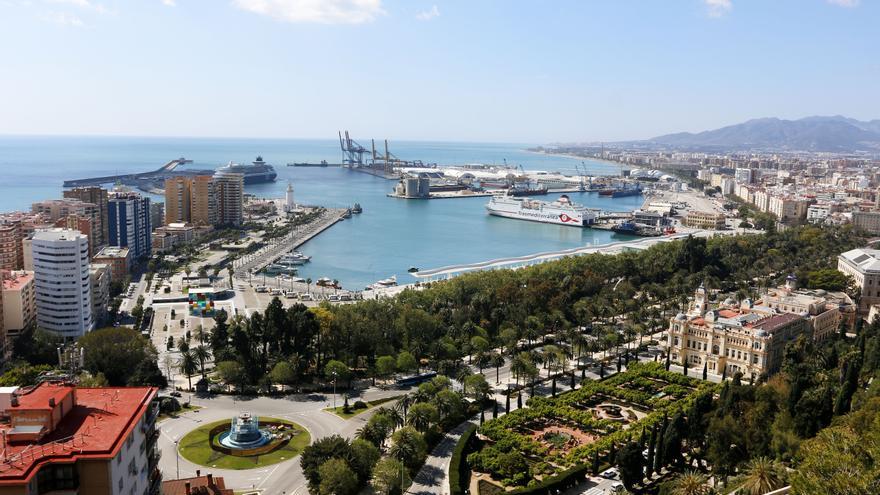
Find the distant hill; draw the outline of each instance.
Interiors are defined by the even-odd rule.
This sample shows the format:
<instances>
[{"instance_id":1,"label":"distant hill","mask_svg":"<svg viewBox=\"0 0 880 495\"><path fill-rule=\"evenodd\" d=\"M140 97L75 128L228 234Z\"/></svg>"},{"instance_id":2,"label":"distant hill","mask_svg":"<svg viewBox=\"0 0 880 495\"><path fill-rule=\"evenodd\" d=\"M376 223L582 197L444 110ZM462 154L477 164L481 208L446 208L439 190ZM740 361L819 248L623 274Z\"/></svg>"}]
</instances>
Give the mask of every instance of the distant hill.
<instances>
[{"instance_id":1,"label":"distant hill","mask_svg":"<svg viewBox=\"0 0 880 495\"><path fill-rule=\"evenodd\" d=\"M880 119L865 122L841 116L814 116L795 120L786 120L775 118L763 118L750 120L743 123L697 133L678 133L659 136L645 141L653 144L683 148L693 148L785 150L843 152L880 150Z\"/></svg>"}]
</instances>

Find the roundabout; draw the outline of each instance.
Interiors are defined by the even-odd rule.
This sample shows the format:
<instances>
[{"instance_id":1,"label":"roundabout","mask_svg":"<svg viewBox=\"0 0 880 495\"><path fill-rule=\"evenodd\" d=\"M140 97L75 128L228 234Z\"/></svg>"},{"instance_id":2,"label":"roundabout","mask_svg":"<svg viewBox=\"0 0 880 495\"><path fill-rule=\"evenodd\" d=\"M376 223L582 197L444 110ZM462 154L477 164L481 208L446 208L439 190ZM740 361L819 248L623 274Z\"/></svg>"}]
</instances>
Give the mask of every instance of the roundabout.
<instances>
[{"instance_id":1,"label":"roundabout","mask_svg":"<svg viewBox=\"0 0 880 495\"><path fill-rule=\"evenodd\" d=\"M189 432L179 440L178 451L180 456L192 463L211 468L240 470L258 468L289 460L301 453L310 442L310 435L302 426L291 421L270 417L253 417L246 412L235 417L206 424Z\"/></svg>"}]
</instances>

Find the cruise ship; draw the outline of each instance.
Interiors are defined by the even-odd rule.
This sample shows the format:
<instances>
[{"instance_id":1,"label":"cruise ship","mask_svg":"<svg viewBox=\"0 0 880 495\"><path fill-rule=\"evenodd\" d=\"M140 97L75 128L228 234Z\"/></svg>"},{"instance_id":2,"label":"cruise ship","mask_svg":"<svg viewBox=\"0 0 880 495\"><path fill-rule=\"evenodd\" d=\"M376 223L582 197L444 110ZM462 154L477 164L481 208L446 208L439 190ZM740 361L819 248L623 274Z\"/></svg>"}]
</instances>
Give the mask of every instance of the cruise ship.
<instances>
[{"instance_id":1,"label":"cruise ship","mask_svg":"<svg viewBox=\"0 0 880 495\"><path fill-rule=\"evenodd\" d=\"M557 201L549 202L498 194L494 195L486 207L489 214L503 217L547 223L579 227L587 227L595 221L595 213L583 206L573 203L567 195L562 195Z\"/></svg>"},{"instance_id":2,"label":"cruise ship","mask_svg":"<svg viewBox=\"0 0 880 495\"><path fill-rule=\"evenodd\" d=\"M244 184L252 184L270 182L276 181L277 174L273 166L265 162L259 155L251 165L244 165L231 162L224 166L217 169L217 172L226 173L236 173L244 175Z\"/></svg>"}]
</instances>

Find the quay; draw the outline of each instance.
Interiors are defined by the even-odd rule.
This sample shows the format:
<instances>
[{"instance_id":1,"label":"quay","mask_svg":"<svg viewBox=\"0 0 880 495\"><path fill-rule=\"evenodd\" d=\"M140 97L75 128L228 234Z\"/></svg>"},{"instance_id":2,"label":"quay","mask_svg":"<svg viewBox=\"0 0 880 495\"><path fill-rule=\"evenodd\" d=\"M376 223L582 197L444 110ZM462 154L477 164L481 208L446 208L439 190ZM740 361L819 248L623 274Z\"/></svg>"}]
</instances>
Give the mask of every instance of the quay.
<instances>
[{"instance_id":1,"label":"quay","mask_svg":"<svg viewBox=\"0 0 880 495\"><path fill-rule=\"evenodd\" d=\"M139 173L121 174L91 178L64 180L63 187L67 188L99 185L109 183L130 181L157 178L165 175L174 172L179 165L193 162L182 157L170 161L155 171Z\"/></svg>"},{"instance_id":2,"label":"quay","mask_svg":"<svg viewBox=\"0 0 880 495\"><path fill-rule=\"evenodd\" d=\"M348 214L348 209L325 209L320 218L310 224L297 227L285 236L279 239L273 239L265 246L255 253L243 259L237 259L233 264L237 278L245 279L249 273L254 274L274 262L286 252L296 249L341 220Z\"/></svg>"}]
</instances>

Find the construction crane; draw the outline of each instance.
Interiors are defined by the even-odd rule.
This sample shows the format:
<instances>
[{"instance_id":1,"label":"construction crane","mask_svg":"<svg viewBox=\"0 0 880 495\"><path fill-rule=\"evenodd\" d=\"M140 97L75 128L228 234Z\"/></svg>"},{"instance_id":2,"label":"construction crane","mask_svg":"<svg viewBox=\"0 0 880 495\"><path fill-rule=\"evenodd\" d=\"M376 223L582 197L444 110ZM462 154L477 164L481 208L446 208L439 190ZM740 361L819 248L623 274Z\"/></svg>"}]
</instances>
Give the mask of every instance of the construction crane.
<instances>
[{"instance_id":1,"label":"construction crane","mask_svg":"<svg viewBox=\"0 0 880 495\"><path fill-rule=\"evenodd\" d=\"M368 150L349 137L349 131L345 130L343 139L343 132L339 131L339 140L342 153L342 164L351 168L358 167L358 168L363 167L363 155Z\"/></svg>"}]
</instances>

